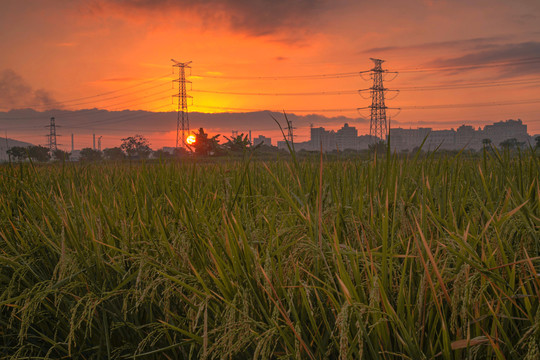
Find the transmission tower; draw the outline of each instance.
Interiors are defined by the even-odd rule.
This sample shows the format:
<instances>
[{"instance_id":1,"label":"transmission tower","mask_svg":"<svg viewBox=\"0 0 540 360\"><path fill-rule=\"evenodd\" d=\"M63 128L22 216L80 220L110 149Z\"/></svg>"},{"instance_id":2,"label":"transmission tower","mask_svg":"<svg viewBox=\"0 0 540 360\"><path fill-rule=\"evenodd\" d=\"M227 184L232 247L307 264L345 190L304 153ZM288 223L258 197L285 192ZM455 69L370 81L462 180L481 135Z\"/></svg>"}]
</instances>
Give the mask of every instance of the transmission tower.
<instances>
[{"instance_id":1,"label":"transmission tower","mask_svg":"<svg viewBox=\"0 0 540 360\"><path fill-rule=\"evenodd\" d=\"M294 134L294 130L297 128L293 126L293 121L291 120L286 119L287 123L287 127L288 131L287 137L288 137L291 144L293 144L295 135Z\"/></svg>"},{"instance_id":2,"label":"transmission tower","mask_svg":"<svg viewBox=\"0 0 540 360\"><path fill-rule=\"evenodd\" d=\"M192 83L186 80L186 69L192 69L189 65L192 61L182 63L171 59L175 63L173 67L179 67L178 79L173 80L178 83L178 94L173 95L178 98L177 123L176 148L182 147L186 148L186 131L188 135L190 128L188 114L187 99L192 97L187 94L186 83Z\"/></svg>"},{"instance_id":3,"label":"transmission tower","mask_svg":"<svg viewBox=\"0 0 540 360\"><path fill-rule=\"evenodd\" d=\"M49 133L47 136L47 146L49 149L50 154L54 154L52 153L57 150L57 139L56 128L55 119L56 118L52 117L50 119L50 123L47 127L49 128Z\"/></svg>"},{"instance_id":4,"label":"transmission tower","mask_svg":"<svg viewBox=\"0 0 540 360\"><path fill-rule=\"evenodd\" d=\"M370 71L373 84L371 88L364 90L370 90L372 102L370 106L358 109L370 109L370 134L372 143L381 140L386 140L388 135L387 110L388 108L385 104L385 92L390 91L397 91L395 90L390 90L384 87L383 82L383 75L390 72L381 68L384 60L371 58L375 65ZM391 72L396 74L398 72Z\"/></svg>"}]
</instances>

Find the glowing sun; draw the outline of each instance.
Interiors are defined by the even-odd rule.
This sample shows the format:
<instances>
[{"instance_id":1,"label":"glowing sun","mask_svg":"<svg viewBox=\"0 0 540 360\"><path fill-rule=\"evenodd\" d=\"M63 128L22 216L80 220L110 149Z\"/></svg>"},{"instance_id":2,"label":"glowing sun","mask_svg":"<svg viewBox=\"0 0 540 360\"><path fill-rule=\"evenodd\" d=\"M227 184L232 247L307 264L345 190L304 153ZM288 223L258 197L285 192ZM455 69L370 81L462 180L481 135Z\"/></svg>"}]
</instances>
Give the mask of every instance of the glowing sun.
<instances>
[{"instance_id":1,"label":"glowing sun","mask_svg":"<svg viewBox=\"0 0 540 360\"><path fill-rule=\"evenodd\" d=\"M195 143L196 141L196 137L193 135L189 135L186 139L187 144L191 145Z\"/></svg>"}]
</instances>

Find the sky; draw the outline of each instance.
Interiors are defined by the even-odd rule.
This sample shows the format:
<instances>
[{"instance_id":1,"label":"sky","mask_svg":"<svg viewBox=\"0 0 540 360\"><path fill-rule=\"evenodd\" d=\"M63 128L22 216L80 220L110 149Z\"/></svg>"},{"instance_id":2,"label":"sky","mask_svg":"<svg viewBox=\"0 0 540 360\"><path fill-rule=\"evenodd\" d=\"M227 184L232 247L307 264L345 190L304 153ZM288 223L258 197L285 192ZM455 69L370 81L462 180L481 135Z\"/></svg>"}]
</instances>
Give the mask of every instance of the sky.
<instances>
[{"instance_id":1,"label":"sky","mask_svg":"<svg viewBox=\"0 0 540 360\"><path fill-rule=\"evenodd\" d=\"M540 0L451 0L384 0L378 1L314 0L0 0L0 111L27 108L49 112L40 115L45 127L52 109L68 110L101 109L110 111L139 110L170 112L177 108L173 94L178 91L171 59L183 62L191 61L188 110L199 113L240 113L268 110L311 116L315 126L338 129L346 119L362 133L369 133L369 111L361 108L371 105L368 91L357 92L372 86L369 74L358 74L374 67L370 58L384 59L383 67L392 73L385 75L385 86L400 92L388 91L386 103L393 127L430 127L434 129L456 128L462 124L480 126L507 119L522 119L532 134L540 134ZM66 135L75 132L88 142L93 131L103 136L104 146L117 146L120 138L143 131L155 147L175 145L176 123L172 116L170 126L160 121L159 131L152 132L148 127L149 118L122 119L109 116L115 128L105 118L96 124L87 123L85 128L75 127L76 120L66 116L57 120ZM12 116L0 121L0 132L8 131L11 137L36 143L45 142L44 130L36 127L34 118ZM222 116L223 125L206 129L211 133L220 132L227 135L233 130L277 137L280 131L259 123L259 116L251 122L234 122L234 115ZM296 130L299 141L308 140L309 127L304 120ZM191 121L192 130L203 125Z\"/></svg>"}]
</instances>

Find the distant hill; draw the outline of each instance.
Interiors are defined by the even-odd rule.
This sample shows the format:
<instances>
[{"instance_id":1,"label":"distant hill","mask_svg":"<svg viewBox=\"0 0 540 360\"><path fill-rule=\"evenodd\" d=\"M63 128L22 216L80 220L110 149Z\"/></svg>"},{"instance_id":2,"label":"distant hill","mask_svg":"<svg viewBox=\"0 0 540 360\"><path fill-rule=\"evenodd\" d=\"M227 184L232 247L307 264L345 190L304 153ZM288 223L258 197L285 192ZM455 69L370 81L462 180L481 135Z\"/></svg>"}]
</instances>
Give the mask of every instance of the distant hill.
<instances>
[{"instance_id":1,"label":"distant hill","mask_svg":"<svg viewBox=\"0 0 540 360\"><path fill-rule=\"evenodd\" d=\"M10 160L6 152L9 148L16 146L25 147L33 146L33 144L13 139L7 138L1 138L0 136L0 161L6 161Z\"/></svg>"}]
</instances>

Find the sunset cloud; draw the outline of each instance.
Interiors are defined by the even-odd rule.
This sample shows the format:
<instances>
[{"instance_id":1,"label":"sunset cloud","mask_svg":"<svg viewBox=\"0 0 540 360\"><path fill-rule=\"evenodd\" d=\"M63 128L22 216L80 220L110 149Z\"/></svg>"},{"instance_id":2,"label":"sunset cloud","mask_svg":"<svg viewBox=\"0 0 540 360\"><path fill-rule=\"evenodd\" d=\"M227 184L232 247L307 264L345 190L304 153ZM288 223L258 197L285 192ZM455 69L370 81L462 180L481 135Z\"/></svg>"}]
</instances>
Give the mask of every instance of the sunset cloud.
<instances>
[{"instance_id":1,"label":"sunset cloud","mask_svg":"<svg viewBox=\"0 0 540 360\"><path fill-rule=\"evenodd\" d=\"M90 4L95 10L102 11L109 9L116 9L121 11L132 10L144 13L152 12L157 13L168 13L172 11L198 14L206 25L226 23L232 30L246 33L255 36L262 36L285 32L294 32L305 29L324 13L336 1L324 0L205 0L200 1L180 0L90 0Z\"/></svg>"},{"instance_id":2,"label":"sunset cloud","mask_svg":"<svg viewBox=\"0 0 540 360\"><path fill-rule=\"evenodd\" d=\"M428 51L452 48L453 49L459 49L474 50L490 48L494 47L503 40L507 40L509 36L498 36L496 37L484 37L446 41L430 42L408 45L401 45L382 47L375 47L366 49L360 52L363 53L369 53L394 52L403 51L401 52L416 51Z\"/></svg>"},{"instance_id":3,"label":"sunset cloud","mask_svg":"<svg viewBox=\"0 0 540 360\"><path fill-rule=\"evenodd\" d=\"M35 89L17 73L11 69L6 69L0 72L0 109L8 110L14 108L31 107L35 107L39 108L45 106L49 106L56 102L49 91L42 89Z\"/></svg>"},{"instance_id":4,"label":"sunset cloud","mask_svg":"<svg viewBox=\"0 0 540 360\"><path fill-rule=\"evenodd\" d=\"M458 57L446 59L439 59L434 61L429 65L436 66L447 66L490 65L504 65L496 72L503 77L511 77L534 73L540 73L540 42L525 42L521 43L514 43L498 45L493 45L490 49L486 50L468 53Z\"/></svg>"}]
</instances>

